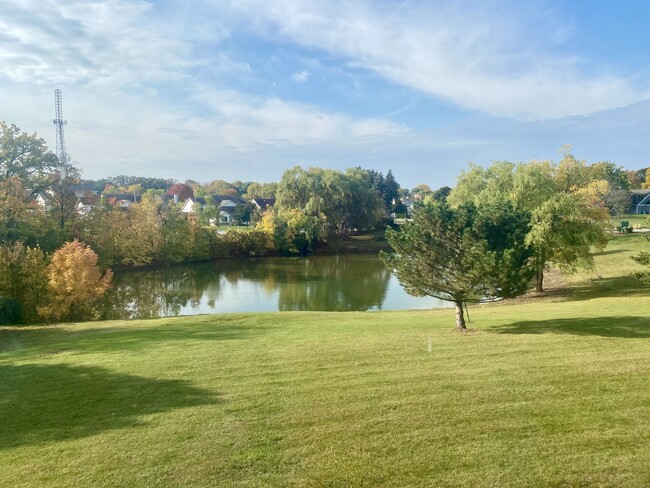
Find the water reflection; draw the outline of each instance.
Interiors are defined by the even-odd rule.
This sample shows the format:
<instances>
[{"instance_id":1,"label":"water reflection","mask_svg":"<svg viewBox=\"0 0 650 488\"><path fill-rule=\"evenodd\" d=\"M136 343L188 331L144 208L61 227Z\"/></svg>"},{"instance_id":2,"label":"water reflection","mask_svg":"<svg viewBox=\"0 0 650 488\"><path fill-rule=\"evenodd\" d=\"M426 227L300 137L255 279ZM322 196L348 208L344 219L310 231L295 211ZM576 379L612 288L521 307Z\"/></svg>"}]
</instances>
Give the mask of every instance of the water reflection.
<instances>
[{"instance_id":1,"label":"water reflection","mask_svg":"<svg viewBox=\"0 0 650 488\"><path fill-rule=\"evenodd\" d=\"M409 297L378 258L373 256L348 255L344 256L320 256L305 258L269 258L211 262L151 270L136 270L116 273L112 288L105 303L103 318L112 319L142 318L207 313L254 311L304 311L308 310L351 311L409 308L437 308L444 305L433 299Z\"/></svg>"}]
</instances>

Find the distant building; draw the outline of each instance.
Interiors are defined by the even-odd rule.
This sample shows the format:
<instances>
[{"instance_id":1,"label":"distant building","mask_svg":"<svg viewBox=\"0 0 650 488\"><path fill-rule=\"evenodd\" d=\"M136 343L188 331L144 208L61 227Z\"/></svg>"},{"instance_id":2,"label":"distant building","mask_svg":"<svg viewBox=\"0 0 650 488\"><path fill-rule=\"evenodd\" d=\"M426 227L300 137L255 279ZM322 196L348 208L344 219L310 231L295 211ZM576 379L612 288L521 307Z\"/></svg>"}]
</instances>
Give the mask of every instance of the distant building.
<instances>
[{"instance_id":1,"label":"distant building","mask_svg":"<svg viewBox=\"0 0 650 488\"><path fill-rule=\"evenodd\" d=\"M629 213L632 214L650 214L650 189L634 189L630 191L632 198L632 204Z\"/></svg>"},{"instance_id":2,"label":"distant building","mask_svg":"<svg viewBox=\"0 0 650 488\"><path fill-rule=\"evenodd\" d=\"M258 209L258 210L263 211L270 207L271 207L275 204L276 200L277 199L275 199L254 198L250 200L250 203Z\"/></svg>"}]
</instances>

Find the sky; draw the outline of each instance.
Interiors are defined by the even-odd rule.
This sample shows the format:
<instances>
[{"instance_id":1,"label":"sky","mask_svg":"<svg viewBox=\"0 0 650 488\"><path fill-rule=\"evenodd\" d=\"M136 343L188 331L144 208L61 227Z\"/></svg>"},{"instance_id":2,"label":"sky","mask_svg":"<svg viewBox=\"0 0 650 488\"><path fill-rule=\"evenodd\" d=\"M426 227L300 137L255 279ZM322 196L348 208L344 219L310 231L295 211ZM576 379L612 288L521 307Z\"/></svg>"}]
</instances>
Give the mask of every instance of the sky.
<instances>
[{"instance_id":1,"label":"sky","mask_svg":"<svg viewBox=\"0 0 650 488\"><path fill-rule=\"evenodd\" d=\"M216 179L266 182L279 180L285 170L297 165L342 169L355 166L386 172L391 169L399 183L407 189L424 182L433 188L452 184L469 162L486 166L495 161L559 160L561 146L571 143L573 155L588 162L609 161L633 170L650 165L650 2L626 0L439 0L212 0L1 0L0 5L0 119L43 137L55 150L54 89L62 89L67 151L85 178L94 179L121 174L208 182Z\"/></svg>"}]
</instances>

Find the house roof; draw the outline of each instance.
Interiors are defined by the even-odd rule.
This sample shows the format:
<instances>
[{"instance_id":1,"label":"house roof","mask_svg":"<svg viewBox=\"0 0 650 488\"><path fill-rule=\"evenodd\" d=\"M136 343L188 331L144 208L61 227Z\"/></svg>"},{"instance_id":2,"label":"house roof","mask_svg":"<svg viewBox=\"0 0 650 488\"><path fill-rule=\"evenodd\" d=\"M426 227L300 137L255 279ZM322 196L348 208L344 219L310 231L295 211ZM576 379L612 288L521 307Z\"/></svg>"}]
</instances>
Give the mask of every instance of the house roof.
<instances>
[{"instance_id":1,"label":"house roof","mask_svg":"<svg viewBox=\"0 0 650 488\"><path fill-rule=\"evenodd\" d=\"M255 204L259 209L264 210L269 207L274 205L276 201L276 199L272 198L267 199L261 198L254 198L250 201Z\"/></svg>"},{"instance_id":2,"label":"house roof","mask_svg":"<svg viewBox=\"0 0 650 488\"><path fill-rule=\"evenodd\" d=\"M629 191L631 192L630 193L634 195L645 195L650 194L650 189L633 189Z\"/></svg>"},{"instance_id":3,"label":"house roof","mask_svg":"<svg viewBox=\"0 0 650 488\"><path fill-rule=\"evenodd\" d=\"M75 184L70 185L70 190L77 194L81 195L86 193L90 193L94 194L98 193L97 186L96 182L92 181L82 181L82 182Z\"/></svg>"},{"instance_id":4,"label":"house roof","mask_svg":"<svg viewBox=\"0 0 650 488\"><path fill-rule=\"evenodd\" d=\"M241 197L233 195L215 195L211 197L212 203L216 205L221 205L225 201L230 200L236 205L241 205L249 202Z\"/></svg>"},{"instance_id":5,"label":"house roof","mask_svg":"<svg viewBox=\"0 0 650 488\"><path fill-rule=\"evenodd\" d=\"M137 197L136 197L131 193L104 193L103 192L102 197L107 200L111 199L120 200L128 200L133 203L137 202Z\"/></svg>"}]
</instances>

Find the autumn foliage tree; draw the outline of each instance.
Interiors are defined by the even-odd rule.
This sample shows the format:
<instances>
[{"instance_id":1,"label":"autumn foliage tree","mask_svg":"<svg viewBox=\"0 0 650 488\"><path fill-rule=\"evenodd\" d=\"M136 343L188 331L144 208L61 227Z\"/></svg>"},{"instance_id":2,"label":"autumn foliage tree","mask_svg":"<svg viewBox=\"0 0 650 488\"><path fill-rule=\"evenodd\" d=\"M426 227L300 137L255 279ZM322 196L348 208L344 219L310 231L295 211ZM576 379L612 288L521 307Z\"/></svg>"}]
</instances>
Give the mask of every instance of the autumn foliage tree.
<instances>
[{"instance_id":1,"label":"autumn foliage tree","mask_svg":"<svg viewBox=\"0 0 650 488\"><path fill-rule=\"evenodd\" d=\"M167 195L177 195L180 202L187 200L189 197L194 197L194 193L192 189L188 184L178 183L171 186L167 191Z\"/></svg>"},{"instance_id":2,"label":"autumn foliage tree","mask_svg":"<svg viewBox=\"0 0 650 488\"><path fill-rule=\"evenodd\" d=\"M88 246L75 240L64 245L53 253L51 261L47 268L48 286L48 304L40 308L39 311L43 317L73 321L87 320L94 318L97 304L99 300L109 288L113 274L110 269L102 274L97 264L98 258L97 254Z\"/></svg>"}]
</instances>

